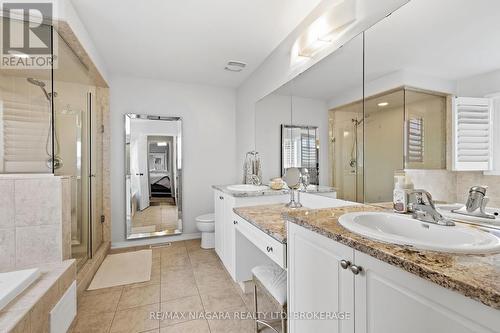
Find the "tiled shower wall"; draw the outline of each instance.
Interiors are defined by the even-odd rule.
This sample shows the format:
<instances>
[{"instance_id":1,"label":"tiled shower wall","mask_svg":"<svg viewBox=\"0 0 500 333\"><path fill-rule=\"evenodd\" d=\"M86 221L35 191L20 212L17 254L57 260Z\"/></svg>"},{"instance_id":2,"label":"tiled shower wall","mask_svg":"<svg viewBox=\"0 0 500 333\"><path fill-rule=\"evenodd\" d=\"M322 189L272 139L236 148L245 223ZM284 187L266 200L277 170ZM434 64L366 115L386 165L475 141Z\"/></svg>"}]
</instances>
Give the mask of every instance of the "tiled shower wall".
<instances>
[{"instance_id":1,"label":"tiled shower wall","mask_svg":"<svg viewBox=\"0 0 500 333\"><path fill-rule=\"evenodd\" d=\"M71 237L70 233L71 203L66 199L70 197L70 184L68 178L49 175L0 175L0 191L2 199L0 203L0 260L0 273L42 263L55 262L70 258L71 252Z\"/></svg>"}]
</instances>

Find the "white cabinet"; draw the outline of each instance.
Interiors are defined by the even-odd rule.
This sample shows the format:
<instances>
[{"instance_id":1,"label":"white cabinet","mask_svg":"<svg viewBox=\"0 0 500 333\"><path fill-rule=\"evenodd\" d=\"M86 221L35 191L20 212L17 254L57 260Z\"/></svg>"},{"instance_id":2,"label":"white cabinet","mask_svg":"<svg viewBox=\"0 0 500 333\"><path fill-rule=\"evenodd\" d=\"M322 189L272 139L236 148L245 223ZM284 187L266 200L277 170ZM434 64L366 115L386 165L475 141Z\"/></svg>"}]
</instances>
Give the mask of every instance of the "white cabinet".
<instances>
[{"instance_id":1,"label":"white cabinet","mask_svg":"<svg viewBox=\"0 0 500 333\"><path fill-rule=\"evenodd\" d=\"M312 320L306 317L312 314L317 313L347 312L352 315L354 308L354 280L351 272L341 268L340 260L353 261L353 253L352 249L294 224L288 224L288 289L289 332L312 332L316 333L325 332L354 332L354 320L326 320L322 319ZM304 319L297 318L305 315Z\"/></svg>"},{"instance_id":2,"label":"white cabinet","mask_svg":"<svg viewBox=\"0 0 500 333\"><path fill-rule=\"evenodd\" d=\"M215 220L215 250L219 257L223 260L224 246L223 231L224 211L225 213L224 206L224 196L222 192L215 190L214 193Z\"/></svg>"},{"instance_id":3,"label":"white cabinet","mask_svg":"<svg viewBox=\"0 0 500 333\"><path fill-rule=\"evenodd\" d=\"M433 332L446 332L461 333L478 332L485 333L500 332L500 311L484 305L478 302L381 261L356 250L354 262L363 269L361 273L355 277L355 333L401 332L410 333Z\"/></svg>"},{"instance_id":4,"label":"white cabinet","mask_svg":"<svg viewBox=\"0 0 500 333\"><path fill-rule=\"evenodd\" d=\"M391 265L294 224L288 223L289 317L289 333L315 332L398 333L445 332L464 333L474 332L487 333L500 332L500 311L492 308ZM300 314L320 311L339 311L352 312L349 320L314 321L294 319ZM361 268L361 272L355 276L350 269L341 268L341 260L345 260Z\"/></svg>"},{"instance_id":5,"label":"white cabinet","mask_svg":"<svg viewBox=\"0 0 500 333\"><path fill-rule=\"evenodd\" d=\"M236 230L235 222L238 218L232 210L236 207L271 204L287 202L289 195L260 196L246 197L235 197L218 190L214 190L215 224L215 251L221 259L224 265L234 280L238 281L242 279L237 278L236 269ZM270 237L263 232L262 233L264 237ZM242 274L243 277L248 274ZM262 232L258 230L256 232Z\"/></svg>"}]
</instances>

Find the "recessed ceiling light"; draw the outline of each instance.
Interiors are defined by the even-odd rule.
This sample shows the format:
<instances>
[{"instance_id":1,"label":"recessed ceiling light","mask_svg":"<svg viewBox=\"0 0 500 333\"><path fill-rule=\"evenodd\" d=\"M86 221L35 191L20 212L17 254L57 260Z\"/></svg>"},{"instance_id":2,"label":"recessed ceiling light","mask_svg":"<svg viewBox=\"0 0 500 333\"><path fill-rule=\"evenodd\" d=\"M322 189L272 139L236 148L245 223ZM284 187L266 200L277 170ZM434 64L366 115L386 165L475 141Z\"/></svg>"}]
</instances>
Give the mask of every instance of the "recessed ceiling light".
<instances>
[{"instance_id":1,"label":"recessed ceiling light","mask_svg":"<svg viewBox=\"0 0 500 333\"><path fill-rule=\"evenodd\" d=\"M382 102L377 104L379 107L384 107L390 104L387 102Z\"/></svg>"},{"instance_id":2,"label":"recessed ceiling light","mask_svg":"<svg viewBox=\"0 0 500 333\"><path fill-rule=\"evenodd\" d=\"M245 68L247 64L243 62L239 61L229 61L225 67L224 69L228 71L235 72L240 72Z\"/></svg>"}]
</instances>

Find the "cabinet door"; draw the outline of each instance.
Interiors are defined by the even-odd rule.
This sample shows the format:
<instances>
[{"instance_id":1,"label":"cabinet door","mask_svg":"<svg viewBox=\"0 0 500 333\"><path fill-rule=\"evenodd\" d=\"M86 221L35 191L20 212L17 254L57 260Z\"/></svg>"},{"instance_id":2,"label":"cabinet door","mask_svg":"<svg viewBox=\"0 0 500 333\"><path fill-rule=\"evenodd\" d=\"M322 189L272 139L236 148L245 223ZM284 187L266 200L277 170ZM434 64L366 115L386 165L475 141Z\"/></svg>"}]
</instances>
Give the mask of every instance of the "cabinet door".
<instances>
[{"instance_id":1,"label":"cabinet door","mask_svg":"<svg viewBox=\"0 0 500 333\"><path fill-rule=\"evenodd\" d=\"M456 333L485 332L491 333L500 331L500 311L484 305L457 293L376 259L355 250L355 264L362 267L361 273L355 277L355 333L362 333L420 333L425 332L432 333L451 332Z\"/></svg>"},{"instance_id":2,"label":"cabinet door","mask_svg":"<svg viewBox=\"0 0 500 333\"><path fill-rule=\"evenodd\" d=\"M224 247L224 258L223 262L228 272L229 272L233 279L235 279L235 227L234 223L233 223L235 219L233 210L235 201L233 196L225 196L224 201L224 241L223 239Z\"/></svg>"},{"instance_id":3,"label":"cabinet door","mask_svg":"<svg viewBox=\"0 0 500 333\"><path fill-rule=\"evenodd\" d=\"M330 333L343 332L353 333L354 329L354 274L348 269L342 269L340 264L341 260L352 261L354 251L350 248L325 237L294 224L288 222L288 291L289 333L296 333L314 332L321 333L326 332ZM329 319L325 320L313 320L300 318L301 315L307 317L311 315L325 313L331 314L335 312L347 312L349 317L344 320Z\"/></svg>"},{"instance_id":4,"label":"cabinet door","mask_svg":"<svg viewBox=\"0 0 500 333\"><path fill-rule=\"evenodd\" d=\"M221 260L224 260L224 216L225 212L224 207L224 197L222 192L218 191L214 191L214 196L215 218L215 250Z\"/></svg>"}]
</instances>

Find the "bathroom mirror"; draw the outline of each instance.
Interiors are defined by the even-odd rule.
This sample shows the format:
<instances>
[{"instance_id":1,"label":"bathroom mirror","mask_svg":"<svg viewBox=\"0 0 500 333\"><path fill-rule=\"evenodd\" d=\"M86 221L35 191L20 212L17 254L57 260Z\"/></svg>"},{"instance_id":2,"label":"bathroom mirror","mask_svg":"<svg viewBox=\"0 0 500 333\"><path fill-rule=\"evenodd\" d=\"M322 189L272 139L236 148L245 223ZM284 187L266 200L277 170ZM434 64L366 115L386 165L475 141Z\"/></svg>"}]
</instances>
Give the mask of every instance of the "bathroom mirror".
<instances>
[{"instance_id":1,"label":"bathroom mirror","mask_svg":"<svg viewBox=\"0 0 500 333\"><path fill-rule=\"evenodd\" d=\"M291 167L284 170L283 180L287 185L289 188L293 189L297 189L300 187L301 177L301 172L299 168L293 167Z\"/></svg>"},{"instance_id":2,"label":"bathroom mirror","mask_svg":"<svg viewBox=\"0 0 500 333\"><path fill-rule=\"evenodd\" d=\"M296 127L298 132L305 127L309 135L313 133L315 137L317 172L316 182L320 185L328 185L334 187L338 198L342 199L363 202L363 102L353 103L351 101L362 101L363 95L363 35L358 35L348 42L341 48L296 77L293 81L292 116L291 125Z\"/></svg>"},{"instance_id":3,"label":"bathroom mirror","mask_svg":"<svg viewBox=\"0 0 500 333\"><path fill-rule=\"evenodd\" d=\"M281 127L281 157L282 175L285 175L287 169L292 168L297 168L303 172L306 172L309 176L309 184L319 185L319 147L318 126L287 125L283 124Z\"/></svg>"},{"instance_id":4,"label":"bathroom mirror","mask_svg":"<svg viewBox=\"0 0 500 333\"><path fill-rule=\"evenodd\" d=\"M495 160L500 154L499 130L500 100L500 44L491 41L498 40L500 3L495 1L444 0L440 1L420 0L410 2L365 32L365 113L364 122L366 202L391 202L394 172L403 168L413 178L415 185L429 190L437 201L464 202L468 186L498 182L498 178L488 177L482 173L495 174ZM474 99L472 104L464 105L462 114L454 113L456 101ZM473 105L483 100L493 107L480 111Z\"/></svg>"},{"instance_id":5,"label":"bathroom mirror","mask_svg":"<svg viewBox=\"0 0 500 333\"><path fill-rule=\"evenodd\" d=\"M125 181L126 191L126 238L130 239L181 234L182 230L182 118L133 114L126 114L125 119L126 145L126 177Z\"/></svg>"},{"instance_id":6,"label":"bathroom mirror","mask_svg":"<svg viewBox=\"0 0 500 333\"><path fill-rule=\"evenodd\" d=\"M281 161L281 128L282 124L291 124L292 91L293 81L289 82L257 102L255 106L255 150L258 151L261 158L262 170L262 184L268 184L270 179L283 176Z\"/></svg>"}]
</instances>

